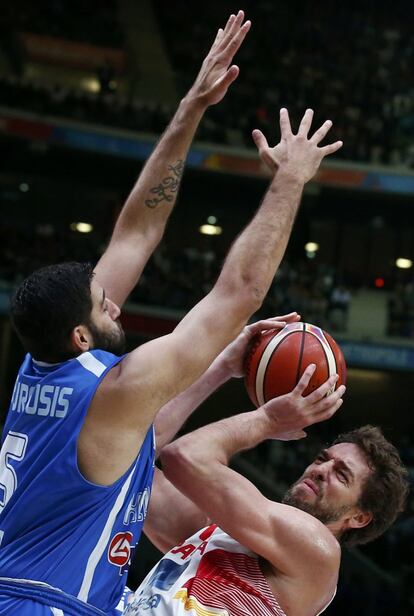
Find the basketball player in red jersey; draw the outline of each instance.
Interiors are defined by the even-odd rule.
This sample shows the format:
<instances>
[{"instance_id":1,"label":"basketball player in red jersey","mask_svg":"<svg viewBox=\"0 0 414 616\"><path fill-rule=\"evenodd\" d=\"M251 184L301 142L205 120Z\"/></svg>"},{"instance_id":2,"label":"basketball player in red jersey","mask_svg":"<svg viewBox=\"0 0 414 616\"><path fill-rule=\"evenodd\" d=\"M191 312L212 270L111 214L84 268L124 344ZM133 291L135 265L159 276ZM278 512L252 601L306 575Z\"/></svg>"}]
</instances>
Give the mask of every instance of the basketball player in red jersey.
<instances>
[{"instance_id":1,"label":"basketball player in red jersey","mask_svg":"<svg viewBox=\"0 0 414 616\"><path fill-rule=\"evenodd\" d=\"M371 541L384 532L402 510L408 489L407 474L393 445L386 440L378 428L367 426L339 436L332 445L322 451L287 492L282 503L270 501L247 479L227 466L233 454L253 447L266 439L292 440L305 437L304 429L314 423L331 417L340 406L343 387L326 397L334 379L330 379L312 394L302 397L315 368L309 365L294 391L271 401L254 411L223 420L182 437L164 448L161 454L163 472L157 469L151 506L145 532L157 547L167 553L139 587L124 613L129 616L142 613L161 616L183 616L191 609L194 614L229 616L315 616L323 611L334 597L340 564L341 545L354 545Z\"/></svg>"}]
</instances>

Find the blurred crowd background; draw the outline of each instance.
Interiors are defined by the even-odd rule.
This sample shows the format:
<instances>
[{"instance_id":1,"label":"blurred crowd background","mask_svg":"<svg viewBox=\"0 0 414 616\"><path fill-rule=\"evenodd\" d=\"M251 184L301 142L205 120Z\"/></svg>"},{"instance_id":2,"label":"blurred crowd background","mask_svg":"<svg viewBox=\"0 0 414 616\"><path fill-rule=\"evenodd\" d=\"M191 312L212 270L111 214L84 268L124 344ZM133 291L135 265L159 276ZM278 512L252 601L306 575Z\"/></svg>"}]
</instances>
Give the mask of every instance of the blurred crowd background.
<instances>
[{"instance_id":1,"label":"blurred crowd background","mask_svg":"<svg viewBox=\"0 0 414 616\"><path fill-rule=\"evenodd\" d=\"M246 0L242 6L254 25L238 57L241 74L224 101L210 110L197 132L196 149L213 162L209 168L192 161L185 174L177 207L163 242L150 261L124 312L130 347L170 328L213 286L230 243L252 215L266 188L266 177L251 170L256 156L251 139L252 128L261 128L271 142L277 141L277 109L286 105L295 127L307 106L315 109L315 127L329 117L333 121L332 140L342 139L345 145L326 166L326 173L308 187L287 253L258 318L298 310L304 319L328 330L343 345L350 369L346 409L329 424L314 427L307 441L289 444L268 442L234 462L270 496L277 498L302 471L317 447L339 431L364 423L380 423L397 445L414 481L414 422L411 410L414 367L414 166L413 3L401 0L385 5L374 1L341 3L288 0ZM0 392L4 410L21 350L7 323L8 298L16 284L37 267L64 260L97 260L105 247L113 223L148 153L169 121L176 106L192 82L216 32L231 12L241 8L230 0L200 4L177 0L173 4L160 0L74 0L70 3L59 0L17 1L0 6L0 246ZM414 496L396 526L371 546L346 554L337 599L326 614L411 615L414 609ZM226 387L203 407L187 429L250 406L240 382ZM130 583L136 585L157 556L145 541L137 552ZM141 147L139 155L121 148L123 140ZM210 225L210 235L199 231L204 224ZM219 167L225 157L229 166ZM71 144L62 137L71 134Z\"/></svg>"}]
</instances>

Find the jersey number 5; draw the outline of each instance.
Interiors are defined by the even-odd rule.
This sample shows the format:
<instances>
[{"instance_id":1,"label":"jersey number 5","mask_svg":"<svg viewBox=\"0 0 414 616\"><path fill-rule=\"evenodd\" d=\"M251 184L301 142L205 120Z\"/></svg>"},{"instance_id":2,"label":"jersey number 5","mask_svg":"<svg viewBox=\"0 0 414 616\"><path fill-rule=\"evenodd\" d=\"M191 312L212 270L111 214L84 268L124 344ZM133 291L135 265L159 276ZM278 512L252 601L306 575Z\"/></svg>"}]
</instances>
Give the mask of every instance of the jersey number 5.
<instances>
[{"instance_id":1,"label":"jersey number 5","mask_svg":"<svg viewBox=\"0 0 414 616\"><path fill-rule=\"evenodd\" d=\"M19 462L24 458L26 451L28 439L27 435L10 431L7 435L3 443L0 453L0 513L1 513L13 494L17 487L17 479L15 471L11 463L12 460Z\"/></svg>"}]
</instances>

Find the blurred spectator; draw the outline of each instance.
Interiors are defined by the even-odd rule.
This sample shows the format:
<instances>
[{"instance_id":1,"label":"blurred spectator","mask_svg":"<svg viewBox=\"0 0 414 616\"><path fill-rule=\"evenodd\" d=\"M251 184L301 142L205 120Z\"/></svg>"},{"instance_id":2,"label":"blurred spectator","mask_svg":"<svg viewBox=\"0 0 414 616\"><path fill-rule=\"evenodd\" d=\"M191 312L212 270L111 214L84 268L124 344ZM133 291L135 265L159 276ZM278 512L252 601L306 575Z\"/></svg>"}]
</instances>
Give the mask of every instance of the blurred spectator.
<instances>
[{"instance_id":1,"label":"blurred spectator","mask_svg":"<svg viewBox=\"0 0 414 616\"><path fill-rule=\"evenodd\" d=\"M349 290L342 283L333 288L330 296L329 311L329 318L330 326L333 331L342 331L346 330L350 300L351 300L351 295Z\"/></svg>"},{"instance_id":2,"label":"blurred spectator","mask_svg":"<svg viewBox=\"0 0 414 616\"><path fill-rule=\"evenodd\" d=\"M392 6L354 3L327 6L309 1L258 2L247 0L245 8L254 25L254 31L240 52L241 75L228 97L210 110L198 133L199 140L242 147L252 147L251 128L261 128L272 142L277 136L276 114L279 107L288 106L294 127L307 107L315 108L315 126L330 117L334 123L331 139L343 139L344 147L335 155L344 159L379 164L413 166L414 108L414 93L411 76L414 52L409 24L414 18L414 5L397 0ZM106 61L98 70L103 97L68 90L59 102L52 89L19 80L9 80L0 85L0 104L23 109L133 130L158 133L162 131L171 114L160 99L150 107L131 97L127 100L113 93L113 70ZM18 32L31 31L107 46L122 47L123 36L117 17L117 2L110 0L104 6L97 0L86 3L77 0L68 5L58 0L51 3L44 0L33 5L19 0L13 19L6 27L5 52L10 57L15 55L21 69L14 68L15 75L22 76L21 53L15 45ZM214 29L235 8L230 0L205 5L201 22L197 4L177 0L172 12L167 2L154 0L154 4L176 79L178 92L184 92L196 74L204 51L209 47Z\"/></svg>"}]
</instances>

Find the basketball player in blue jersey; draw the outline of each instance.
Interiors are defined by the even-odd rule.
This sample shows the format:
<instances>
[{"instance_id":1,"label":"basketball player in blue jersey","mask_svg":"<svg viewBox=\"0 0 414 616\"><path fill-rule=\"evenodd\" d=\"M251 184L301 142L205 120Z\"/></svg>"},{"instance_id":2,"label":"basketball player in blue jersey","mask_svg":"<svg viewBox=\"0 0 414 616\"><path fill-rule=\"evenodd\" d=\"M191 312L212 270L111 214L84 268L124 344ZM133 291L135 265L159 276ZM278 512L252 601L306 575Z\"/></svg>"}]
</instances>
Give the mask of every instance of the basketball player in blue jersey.
<instances>
[{"instance_id":1,"label":"basketball player in blue jersey","mask_svg":"<svg viewBox=\"0 0 414 616\"><path fill-rule=\"evenodd\" d=\"M149 342L123 357L124 334L119 323L120 309L163 231L179 185L184 159L196 128L207 106L219 102L238 73L238 68L229 64L251 26L241 13L231 16L224 29L220 29L193 87L179 105L178 112L145 167L118 220L109 247L93 271L89 264L69 263L48 267L33 273L18 287L11 306L13 324L28 353L19 371L4 430L0 464L0 614L29 616L115 614L122 599L128 565L145 519L152 481L154 452L153 422L159 409L198 379L226 346L239 334L248 319L260 307L283 255L299 205L304 184L314 176L323 158L341 147L341 141L319 148L332 123L327 122L308 138L313 111L306 111L296 136L292 132L287 111L280 111L281 143L271 150L277 161L268 190L254 218L233 245L213 290L184 318L171 335ZM165 433L172 430L171 417L161 414L156 426L161 444L166 441ZM270 148L259 147L262 158L269 154Z\"/></svg>"}]
</instances>

